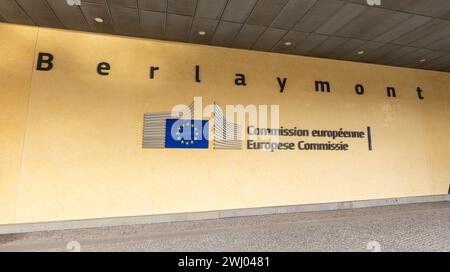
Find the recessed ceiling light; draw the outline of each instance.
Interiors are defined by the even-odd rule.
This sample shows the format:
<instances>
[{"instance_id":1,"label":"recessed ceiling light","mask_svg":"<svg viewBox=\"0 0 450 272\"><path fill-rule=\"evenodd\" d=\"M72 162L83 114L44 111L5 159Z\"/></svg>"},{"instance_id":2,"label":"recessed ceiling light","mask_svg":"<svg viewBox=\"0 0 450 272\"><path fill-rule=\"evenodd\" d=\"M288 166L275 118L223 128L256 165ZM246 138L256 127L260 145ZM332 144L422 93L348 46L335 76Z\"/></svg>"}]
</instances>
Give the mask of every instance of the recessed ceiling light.
<instances>
[{"instance_id":1,"label":"recessed ceiling light","mask_svg":"<svg viewBox=\"0 0 450 272\"><path fill-rule=\"evenodd\" d=\"M99 23L102 23L104 20L102 18L98 17L97 16L94 20Z\"/></svg>"},{"instance_id":2,"label":"recessed ceiling light","mask_svg":"<svg viewBox=\"0 0 450 272\"><path fill-rule=\"evenodd\" d=\"M292 42L288 41L283 44L287 46L288 46L292 45Z\"/></svg>"},{"instance_id":3,"label":"recessed ceiling light","mask_svg":"<svg viewBox=\"0 0 450 272\"><path fill-rule=\"evenodd\" d=\"M424 59L420 59L419 62L423 63L427 61L427 59L423 58Z\"/></svg>"},{"instance_id":4,"label":"recessed ceiling light","mask_svg":"<svg viewBox=\"0 0 450 272\"><path fill-rule=\"evenodd\" d=\"M362 55L365 54L365 51L362 50L357 52L358 55Z\"/></svg>"},{"instance_id":5,"label":"recessed ceiling light","mask_svg":"<svg viewBox=\"0 0 450 272\"><path fill-rule=\"evenodd\" d=\"M202 36L207 34L206 33L205 31L204 31L199 31L198 34Z\"/></svg>"}]
</instances>

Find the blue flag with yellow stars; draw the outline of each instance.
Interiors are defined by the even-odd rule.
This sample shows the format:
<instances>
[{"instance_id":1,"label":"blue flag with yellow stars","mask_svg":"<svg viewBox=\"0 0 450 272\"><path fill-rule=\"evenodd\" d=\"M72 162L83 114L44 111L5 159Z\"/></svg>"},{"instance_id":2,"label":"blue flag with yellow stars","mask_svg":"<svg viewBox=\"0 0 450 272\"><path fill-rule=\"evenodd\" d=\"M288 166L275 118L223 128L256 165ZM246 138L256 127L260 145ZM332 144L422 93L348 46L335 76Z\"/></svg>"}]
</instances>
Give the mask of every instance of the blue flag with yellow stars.
<instances>
[{"instance_id":1,"label":"blue flag with yellow stars","mask_svg":"<svg viewBox=\"0 0 450 272\"><path fill-rule=\"evenodd\" d=\"M196 148L207 149L209 141L208 132L208 120L194 120L172 119L166 119L165 144L165 148Z\"/></svg>"}]
</instances>

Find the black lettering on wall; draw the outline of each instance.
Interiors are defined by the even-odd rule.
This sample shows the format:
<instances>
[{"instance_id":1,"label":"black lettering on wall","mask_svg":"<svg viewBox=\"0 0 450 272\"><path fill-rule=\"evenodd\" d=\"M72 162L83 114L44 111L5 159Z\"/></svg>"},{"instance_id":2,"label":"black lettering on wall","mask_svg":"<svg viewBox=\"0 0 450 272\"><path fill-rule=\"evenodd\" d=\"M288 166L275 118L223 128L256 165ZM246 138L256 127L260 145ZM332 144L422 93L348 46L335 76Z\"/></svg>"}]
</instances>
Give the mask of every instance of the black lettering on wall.
<instances>
[{"instance_id":1,"label":"black lettering on wall","mask_svg":"<svg viewBox=\"0 0 450 272\"><path fill-rule=\"evenodd\" d=\"M394 87L387 87L387 93L388 97L396 97L396 91Z\"/></svg>"},{"instance_id":2,"label":"black lettering on wall","mask_svg":"<svg viewBox=\"0 0 450 272\"><path fill-rule=\"evenodd\" d=\"M364 86L362 84L358 84L355 86L355 90L358 95L363 95L365 90L364 91Z\"/></svg>"},{"instance_id":3,"label":"black lettering on wall","mask_svg":"<svg viewBox=\"0 0 450 272\"><path fill-rule=\"evenodd\" d=\"M421 101L422 100L425 98L422 96L422 91L423 91L419 86L416 91L417 91L418 97Z\"/></svg>"},{"instance_id":4,"label":"black lettering on wall","mask_svg":"<svg viewBox=\"0 0 450 272\"><path fill-rule=\"evenodd\" d=\"M54 56L50 53L43 52L39 52L37 58L36 70L43 71L51 71L54 67ZM331 84L327 81L316 80L315 83L315 92L331 92ZM100 62L97 66L97 72L99 75L106 76L110 74L111 67L108 62ZM246 78L244 74L238 73L235 76L235 85L240 86L247 86L246 82ZM279 92L283 93L287 85L287 78L276 77L279 88ZM154 79L156 75L156 71L160 71L160 67L156 66L150 66L149 71L149 75L150 79ZM355 84L355 91L357 95L362 95L366 92L363 84ZM199 83L201 82L200 65L195 65L195 81ZM388 97L396 97L396 87L386 87ZM418 99L424 100L423 91L419 86L416 90Z\"/></svg>"},{"instance_id":5,"label":"black lettering on wall","mask_svg":"<svg viewBox=\"0 0 450 272\"><path fill-rule=\"evenodd\" d=\"M196 65L195 70L196 75L195 78L196 82L201 82L200 75L200 66L198 65Z\"/></svg>"},{"instance_id":6,"label":"black lettering on wall","mask_svg":"<svg viewBox=\"0 0 450 272\"><path fill-rule=\"evenodd\" d=\"M246 86L246 84L245 75L243 74L235 74L236 78L235 79L235 85L240 86Z\"/></svg>"},{"instance_id":7,"label":"black lettering on wall","mask_svg":"<svg viewBox=\"0 0 450 272\"><path fill-rule=\"evenodd\" d=\"M280 87L280 93L283 93L287 82L287 78L280 79L282 78L278 77L277 76L277 80Z\"/></svg>"},{"instance_id":8,"label":"black lettering on wall","mask_svg":"<svg viewBox=\"0 0 450 272\"><path fill-rule=\"evenodd\" d=\"M319 91L324 92L330 92L331 90L330 83L326 81L315 81L315 89L317 93Z\"/></svg>"},{"instance_id":9,"label":"black lettering on wall","mask_svg":"<svg viewBox=\"0 0 450 272\"><path fill-rule=\"evenodd\" d=\"M159 67L151 66L150 67L150 79L154 79L155 75L155 71L159 70Z\"/></svg>"},{"instance_id":10,"label":"black lettering on wall","mask_svg":"<svg viewBox=\"0 0 450 272\"><path fill-rule=\"evenodd\" d=\"M102 62L97 65L97 73L100 75L104 76L109 75L109 72L108 72L110 69L110 64L106 62Z\"/></svg>"},{"instance_id":11,"label":"black lettering on wall","mask_svg":"<svg viewBox=\"0 0 450 272\"><path fill-rule=\"evenodd\" d=\"M53 68L53 64L52 62L54 58L52 54L48 53L38 53L38 57L36 69L42 71L49 71Z\"/></svg>"}]
</instances>

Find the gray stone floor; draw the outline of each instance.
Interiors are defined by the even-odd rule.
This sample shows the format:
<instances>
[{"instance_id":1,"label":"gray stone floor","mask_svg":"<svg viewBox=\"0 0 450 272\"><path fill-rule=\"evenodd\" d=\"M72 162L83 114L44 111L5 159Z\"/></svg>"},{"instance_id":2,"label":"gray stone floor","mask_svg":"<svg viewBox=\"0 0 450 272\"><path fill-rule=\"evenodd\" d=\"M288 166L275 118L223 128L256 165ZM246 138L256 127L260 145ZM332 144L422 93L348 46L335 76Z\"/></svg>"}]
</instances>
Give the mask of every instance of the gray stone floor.
<instances>
[{"instance_id":1,"label":"gray stone floor","mask_svg":"<svg viewBox=\"0 0 450 272\"><path fill-rule=\"evenodd\" d=\"M414 204L384 207L344 210L257 216L212 220L113 227L28 233L22 234L0 235L0 251L166 251L450 251L450 202L439 202L435 203Z\"/></svg>"}]
</instances>

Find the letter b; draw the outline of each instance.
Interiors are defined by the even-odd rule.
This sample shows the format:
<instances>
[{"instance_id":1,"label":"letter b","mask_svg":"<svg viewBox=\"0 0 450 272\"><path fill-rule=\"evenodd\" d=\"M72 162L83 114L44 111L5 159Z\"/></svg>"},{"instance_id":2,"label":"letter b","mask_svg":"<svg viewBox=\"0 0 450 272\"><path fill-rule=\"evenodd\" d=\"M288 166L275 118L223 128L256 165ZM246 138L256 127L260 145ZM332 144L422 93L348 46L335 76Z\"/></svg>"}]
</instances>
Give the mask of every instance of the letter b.
<instances>
[{"instance_id":1,"label":"letter b","mask_svg":"<svg viewBox=\"0 0 450 272\"><path fill-rule=\"evenodd\" d=\"M37 65L36 69L42 71L49 71L53 68L53 64L52 62L54 58L52 54L48 53L39 53L38 56Z\"/></svg>"}]
</instances>

